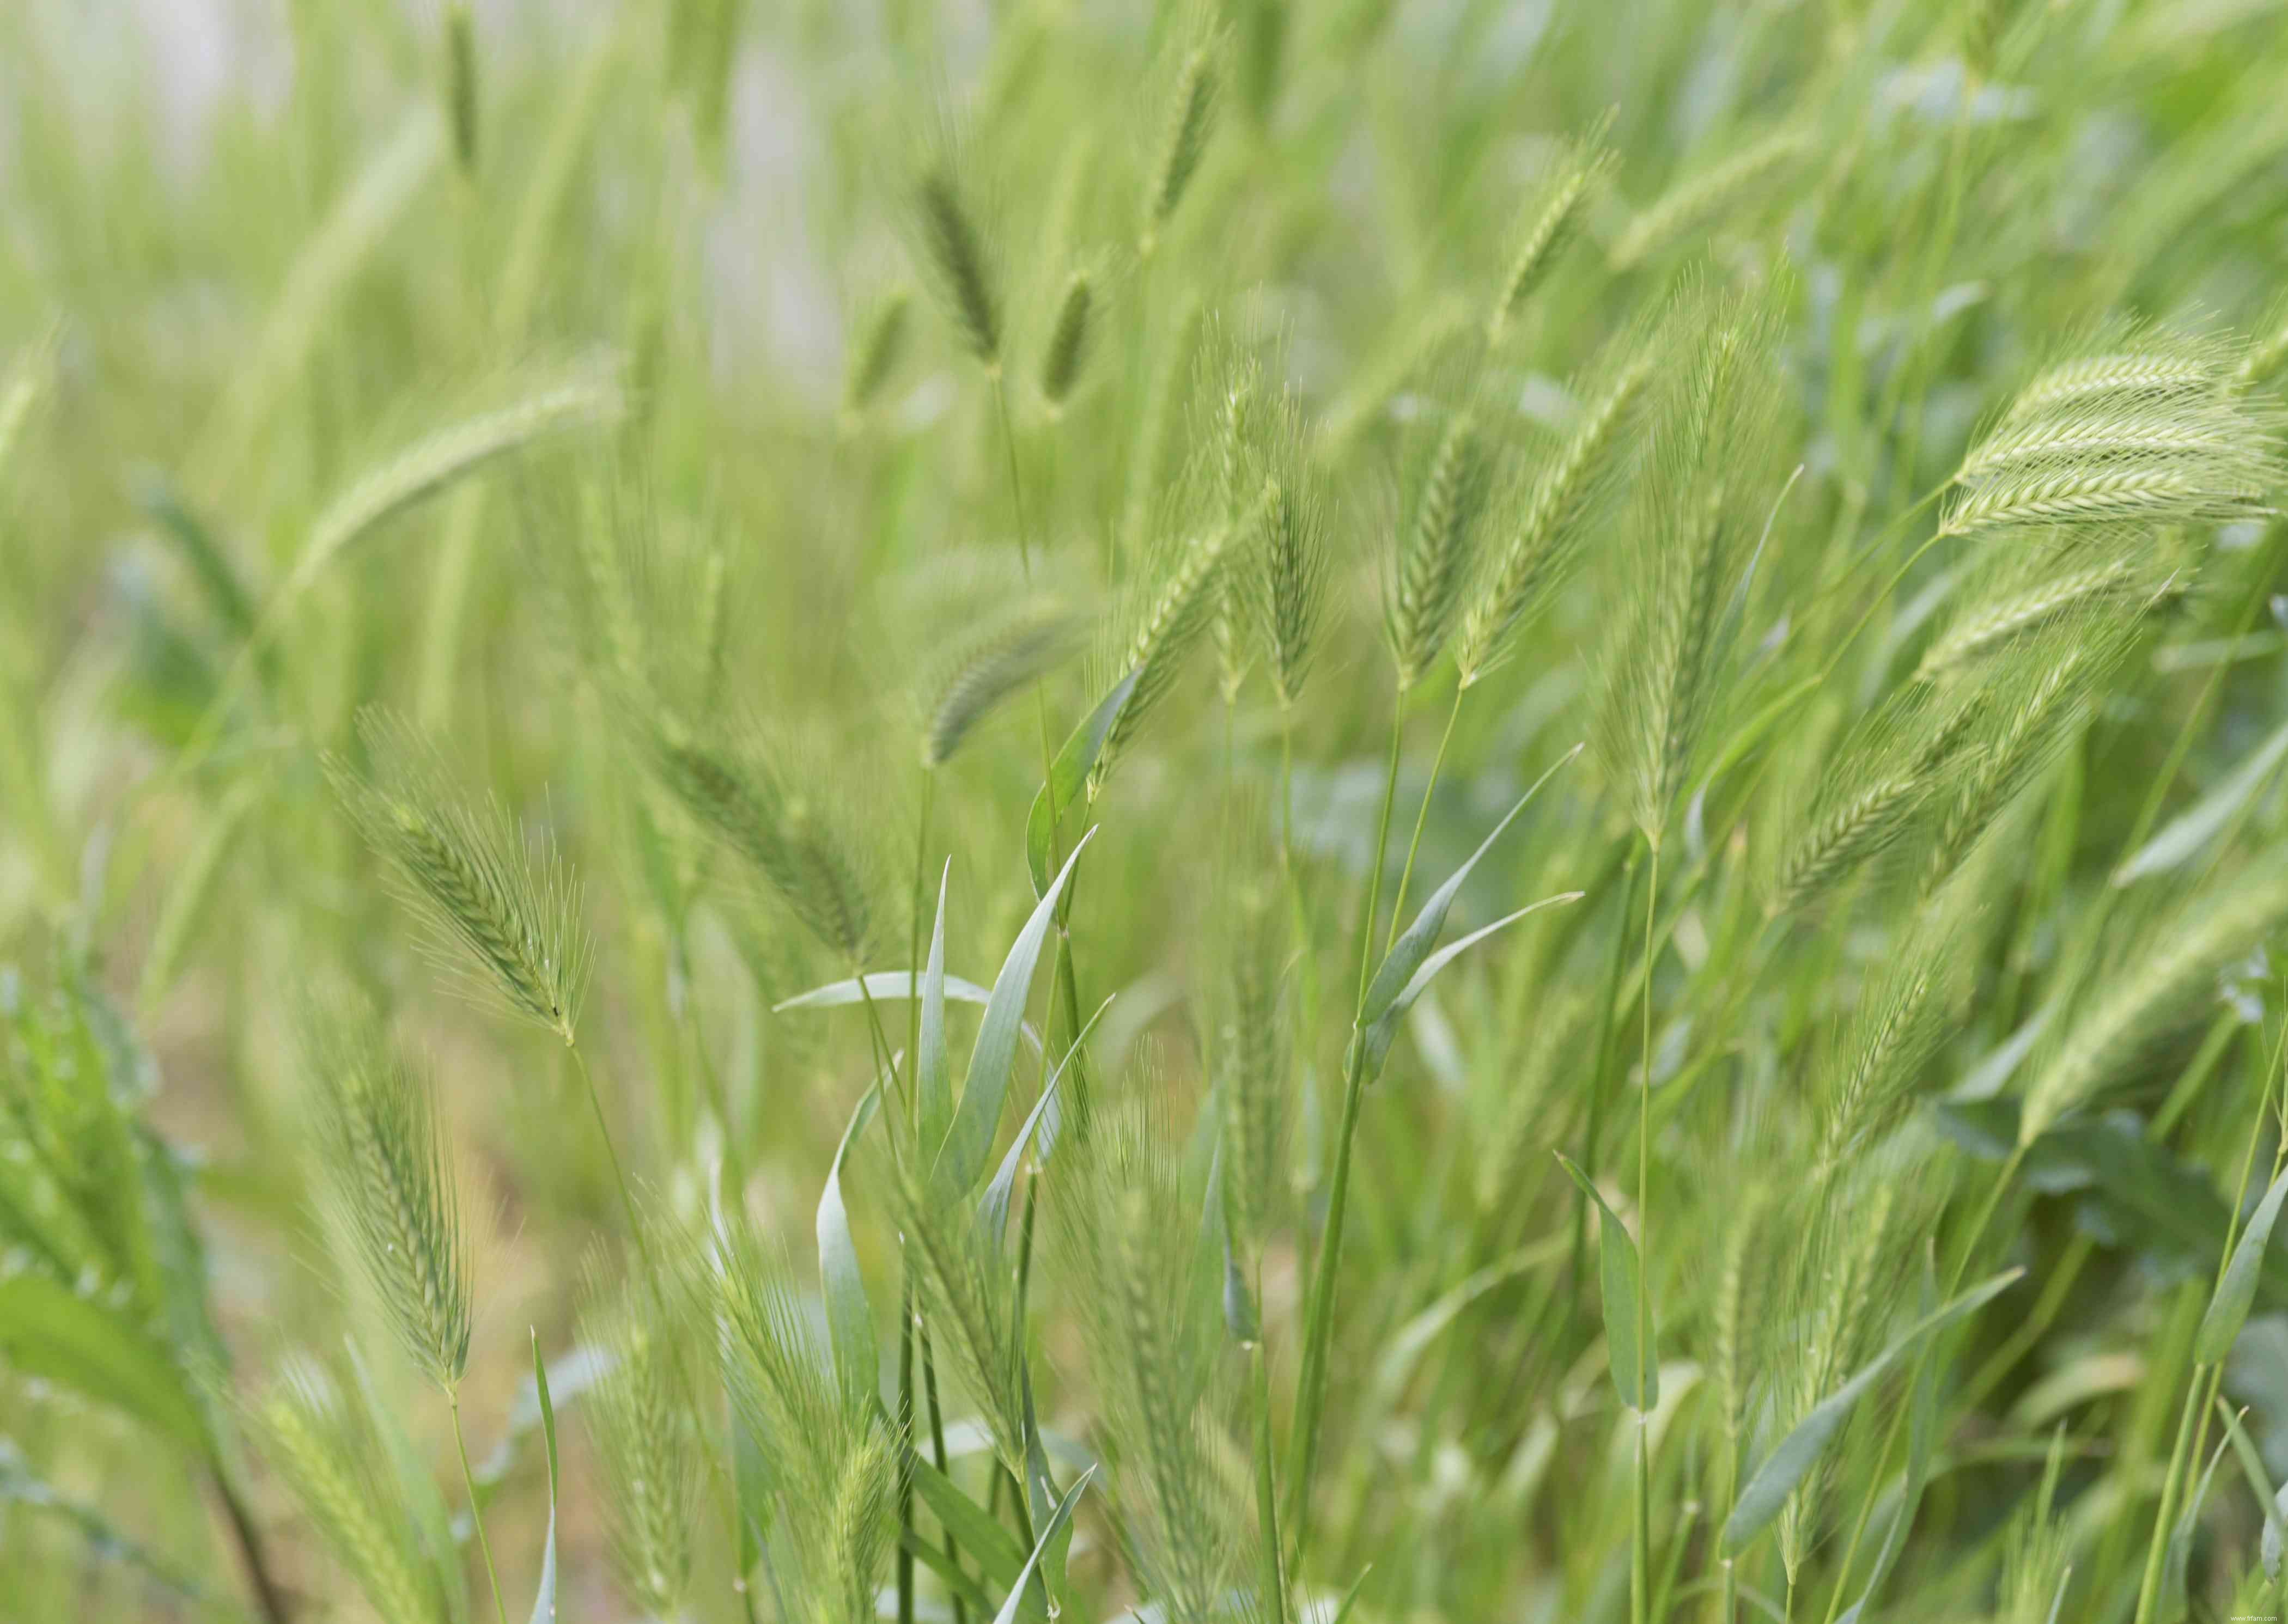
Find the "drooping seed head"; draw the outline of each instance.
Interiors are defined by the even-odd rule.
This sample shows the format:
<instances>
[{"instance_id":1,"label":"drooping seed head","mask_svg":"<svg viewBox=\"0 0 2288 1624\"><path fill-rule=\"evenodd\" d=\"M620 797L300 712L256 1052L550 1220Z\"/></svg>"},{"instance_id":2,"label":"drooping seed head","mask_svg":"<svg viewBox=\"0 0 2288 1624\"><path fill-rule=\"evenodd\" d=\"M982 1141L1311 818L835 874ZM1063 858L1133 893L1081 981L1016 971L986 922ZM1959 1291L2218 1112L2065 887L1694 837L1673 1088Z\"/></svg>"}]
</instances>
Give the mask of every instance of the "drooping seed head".
<instances>
[{"instance_id":1,"label":"drooping seed head","mask_svg":"<svg viewBox=\"0 0 2288 1624\"><path fill-rule=\"evenodd\" d=\"M902 358L909 326L911 301L904 289L899 288L882 298L870 315L849 354L844 392L844 409L850 414L862 414L876 401Z\"/></svg>"},{"instance_id":2,"label":"drooping seed head","mask_svg":"<svg viewBox=\"0 0 2288 1624\"><path fill-rule=\"evenodd\" d=\"M1651 357L1640 356L1623 367L1607 388L1584 410L1569 440L1536 478L1525 506L1516 518L1492 568L1480 583L1462 624L1457 656L1462 686L1470 686L1501 660L1518 630L1546 600L1578 553L1586 527L1627 465L1626 434L1653 374Z\"/></svg>"},{"instance_id":3,"label":"drooping seed head","mask_svg":"<svg viewBox=\"0 0 2288 1624\"><path fill-rule=\"evenodd\" d=\"M1466 408L1453 414L1437 443L1394 564L1386 611L1386 626L1401 689L1410 689L1426 676L1445 646L1471 567L1477 531L1488 502L1493 472L1490 448L1475 415Z\"/></svg>"},{"instance_id":4,"label":"drooping seed head","mask_svg":"<svg viewBox=\"0 0 2288 1624\"><path fill-rule=\"evenodd\" d=\"M999 366L1003 314L997 279L989 247L949 160L940 160L925 170L914 185L913 214L925 271L947 318L973 357L989 369Z\"/></svg>"},{"instance_id":5,"label":"drooping seed head","mask_svg":"<svg viewBox=\"0 0 2288 1624\"><path fill-rule=\"evenodd\" d=\"M1041 394L1053 408L1061 408L1073 391L1087 359L1093 331L1094 288L1087 270L1077 270L1069 278L1043 358L1040 378Z\"/></svg>"},{"instance_id":6,"label":"drooping seed head","mask_svg":"<svg viewBox=\"0 0 2288 1624\"><path fill-rule=\"evenodd\" d=\"M435 1111L432 1083L398 1050L385 1024L366 996L343 984L324 986L309 995L300 1016L302 1057L313 1091L327 1205L336 1230L363 1276L385 1317L416 1367L441 1390L456 1390L466 1368L472 1321L469 1248L453 1170Z\"/></svg>"},{"instance_id":7,"label":"drooping seed head","mask_svg":"<svg viewBox=\"0 0 2288 1624\"><path fill-rule=\"evenodd\" d=\"M1213 41L1196 45L1186 56L1176 78L1168 119L1153 176L1140 242L1140 252L1148 257L1183 198L1199 166L1214 128L1220 98L1220 67Z\"/></svg>"},{"instance_id":8,"label":"drooping seed head","mask_svg":"<svg viewBox=\"0 0 2288 1624\"><path fill-rule=\"evenodd\" d=\"M322 761L339 801L370 845L387 863L400 894L429 926L441 963L459 975L467 989L571 1040L589 953L578 888L547 842L528 843L497 804L469 800L453 787L437 753L410 728L385 712L368 710L359 717L359 733L371 766L364 772L330 753Z\"/></svg>"},{"instance_id":9,"label":"drooping seed head","mask_svg":"<svg viewBox=\"0 0 2288 1624\"><path fill-rule=\"evenodd\" d=\"M1545 183L1526 221L1488 323L1489 337L1498 340L1577 234L1583 217L1613 162L1613 155L1593 139L1566 151Z\"/></svg>"}]
</instances>

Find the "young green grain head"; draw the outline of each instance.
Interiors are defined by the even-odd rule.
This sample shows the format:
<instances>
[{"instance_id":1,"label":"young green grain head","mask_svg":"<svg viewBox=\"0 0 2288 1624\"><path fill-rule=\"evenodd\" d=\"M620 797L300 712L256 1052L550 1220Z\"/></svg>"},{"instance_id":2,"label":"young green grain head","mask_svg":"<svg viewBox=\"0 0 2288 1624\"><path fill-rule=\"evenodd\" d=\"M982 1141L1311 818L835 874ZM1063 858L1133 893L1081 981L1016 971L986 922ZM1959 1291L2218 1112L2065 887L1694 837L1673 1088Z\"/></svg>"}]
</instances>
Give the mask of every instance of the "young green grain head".
<instances>
[{"instance_id":1,"label":"young green grain head","mask_svg":"<svg viewBox=\"0 0 2288 1624\"><path fill-rule=\"evenodd\" d=\"M2128 935L2108 963L2098 968L2047 1029L2046 1041L2034 1060L2021 1118L2020 1142L2029 1144L2065 1114L2086 1104L2138 1059L2150 1042L2195 1018L2213 996L2218 975L2229 965L2264 944L2288 915L2288 850L2276 846L2213 879Z\"/></svg>"},{"instance_id":2,"label":"young green grain head","mask_svg":"<svg viewBox=\"0 0 2288 1624\"><path fill-rule=\"evenodd\" d=\"M1448 415L1420 479L1410 519L1401 535L1392 560L1386 596L1385 625L1401 691L1409 691L1426 675L1446 646L1474 563L1474 551L1498 475L1494 440L1478 411L1466 405Z\"/></svg>"},{"instance_id":3,"label":"young green grain head","mask_svg":"<svg viewBox=\"0 0 2288 1624\"><path fill-rule=\"evenodd\" d=\"M1519 631L1548 600L1578 556L1593 522L1629 468L1636 413L1655 376L1652 355L1628 355L1583 409L1567 442L1535 474L1524 503L1494 520L1505 535L1472 592L1456 648L1461 686L1471 686L1503 659Z\"/></svg>"},{"instance_id":4,"label":"young green grain head","mask_svg":"<svg viewBox=\"0 0 2288 1624\"><path fill-rule=\"evenodd\" d=\"M2236 392L2244 392L2268 383L2288 367L2288 300L2275 306L2255 342L2248 346L2232 373L2232 385Z\"/></svg>"},{"instance_id":5,"label":"young green grain head","mask_svg":"<svg viewBox=\"0 0 2288 1624\"><path fill-rule=\"evenodd\" d=\"M1171 92L1158 155L1151 173L1139 237L1139 254L1151 257L1196 174L1217 123L1222 91L1219 36L1211 36L1190 46L1180 60Z\"/></svg>"},{"instance_id":6,"label":"young green grain head","mask_svg":"<svg viewBox=\"0 0 2288 1624\"><path fill-rule=\"evenodd\" d=\"M1115 683L1131 670L1141 673L1103 746L1091 783L1099 787L1152 712L1172 688L1193 646L1212 624L1226 555L1233 541L1230 527L1220 526L1171 548L1158 568L1132 596L1125 633L1116 646L1108 679Z\"/></svg>"},{"instance_id":7,"label":"young green grain head","mask_svg":"<svg viewBox=\"0 0 2288 1624\"><path fill-rule=\"evenodd\" d=\"M362 769L331 753L324 757L325 771L343 806L375 852L386 861L399 892L428 925L441 961L473 993L572 1041L589 951L577 887L546 842L528 843L496 802L472 799L454 788L440 757L417 733L385 712L369 709L359 717L358 732L367 761Z\"/></svg>"},{"instance_id":8,"label":"young green grain head","mask_svg":"<svg viewBox=\"0 0 2288 1624\"><path fill-rule=\"evenodd\" d=\"M822 771L797 775L783 772L758 748L703 734L665 714L638 720L645 751L659 780L691 819L737 858L784 903L824 946L852 965L862 960L877 922L870 872L853 816L842 809Z\"/></svg>"},{"instance_id":9,"label":"young green grain head","mask_svg":"<svg viewBox=\"0 0 2288 1624\"><path fill-rule=\"evenodd\" d=\"M1968 582L1962 606L1926 648L1914 675L1920 681L1938 680L2002 653L2019 640L2080 614L2149 602L2178 576L2189 574L2185 550L2172 546L2167 534L2141 529L2101 535L2084 544L2014 546L1998 551L1991 564Z\"/></svg>"},{"instance_id":10,"label":"young green grain head","mask_svg":"<svg viewBox=\"0 0 2288 1624\"><path fill-rule=\"evenodd\" d=\"M904 1242L922 1315L929 1326L936 1354L979 1409L1000 1460L1021 1480L1026 1470L1023 1379L1024 1351L1014 1339L1013 1319L1013 1276L989 1227L977 1222L967 1207L902 1157L886 1157L881 1184Z\"/></svg>"},{"instance_id":11,"label":"young green grain head","mask_svg":"<svg viewBox=\"0 0 2288 1624\"><path fill-rule=\"evenodd\" d=\"M1617 270L1634 267L1712 220L1724 215L1745 197L1768 187L1804 157L1812 145L1807 131L1790 126L1740 146L1732 154L1683 179L1637 214L1614 243L1609 257Z\"/></svg>"},{"instance_id":12,"label":"young green grain head","mask_svg":"<svg viewBox=\"0 0 2288 1624\"><path fill-rule=\"evenodd\" d=\"M949 147L933 155L913 181L911 216L920 267L948 321L971 355L989 371L999 367L1004 317L998 271L989 236L964 182L958 161Z\"/></svg>"},{"instance_id":13,"label":"young green grain head","mask_svg":"<svg viewBox=\"0 0 2288 1624\"><path fill-rule=\"evenodd\" d=\"M1240 1484L1216 1468L1222 1448L1214 1388L1220 1317L1202 1271L1199 1195L1184 1178L1180 1145L1156 1107L1140 1102L1114 1113L1086 1145L1057 1159L1055 1216L1061 1271L1072 1283L1111 1452L1118 1462L1111 1481L1143 1590L1164 1602L1172 1618L1205 1620L1242 1572L1248 1518Z\"/></svg>"},{"instance_id":14,"label":"young green grain head","mask_svg":"<svg viewBox=\"0 0 2288 1624\"><path fill-rule=\"evenodd\" d=\"M2093 716L2109 677L2126 656L2138 634L2148 600L2095 601L2013 643L2002 654L1964 678L1972 684L1947 725L1960 740L1955 749L1959 766L1934 808L1923 878L1927 895L1966 861L1980 840Z\"/></svg>"},{"instance_id":15,"label":"young green grain head","mask_svg":"<svg viewBox=\"0 0 2288 1624\"><path fill-rule=\"evenodd\" d=\"M843 410L851 419L864 414L878 401L902 359L909 336L911 301L904 289L895 289L880 297L855 336L846 361Z\"/></svg>"},{"instance_id":16,"label":"young green grain head","mask_svg":"<svg viewBox=\"0 0 2288 1624\"><path fill-rule=\"evenodd\" d=\"M443 1391L457 1390L466 1368L472 1323L471 1260L457 1189L428 1076L404 1058L371 1001L346 983L329 983L306 996L300 1015L302 1059L312 1088L326 1202L334 1227L414 1367Z\"/></svg>"},{"instance_id":17,"label":"young green grain head","mask_svg":"<svg viewBox=\"0 0 2288 1624\"><path fill-rule=\"evenodd\" d=\"M1701 754L1707 729L1728 690L1748 578L1778 484L1764 473L1776 461L1777 397L1771 354L1787 287L1784 280L1757 290L1716 297L1688 287L1665 321L1660 343L1681 360L1665 385L1632 522L1636 544L1616 560L1617 623L1602 655L1602 693L1593 740L1640 831L1657 848Z\"/></svg>"},{"instance_id":18,"label":"young green grain head","mask_svg":"<svg viewBox=\"0 0 2288 1624\"><path fill-rule=\"evenodd\" d=\"M300 1359L248 1409L249 1430L270 1463L283 1477L326 1548L381 1618L414 1624L447 1624L457 1615L421 1553L419 1535L406 1509L360 1385L350 1372Z\"/></svg>"},{"instance_id":19,"label":"young green grain head","mask_svg":"<svg viewBox=\"0 0 2288 1624\"><path fill-rule=\"evenodd\" d=\"M1088 268L1076 268L1067 279L1042 355L1038 381L1041 395L1053 413L1061 413L1082 376L1100 321L1098 308L1100 294L1098 282Z\"/></svg>"},{"instance_id":20,"label":"young green grain head","mask_svg":"<svg viewBox=\"0 0 2288 1624\"><path fill-rule=\"evenodd\" d=\"M1565 147L1553 163L1523 217L1513 253L1487 324L1488 342L1498 342L1578 233L1584 218L1612 167L1615 155L1601 143L1607 119L1585 139Z\"/></svg>"},{"instance_id":21,"label":"young green grain head","mask_svg":"<svg viewBox=\"0 0 2288 1624\"><path fill-rule=\"evenodd\" d=\"M690 1581L703 1468L697 1415L666 1326L658 1323L648 1299L608 1301L592 1277L582 1317L585 1343L604 1350L609 1363L580 1407L603 1475L609 1546L615 1568L630 1599L657 1618L674 1618L684 1604Z\"/></svg>"},{"instance_id":22,"label":"young green grain head","mask_svg":"<svg viewBox=\"0 0 2288 1624\"><path fill-rule=\"evenodd\" d=\"M1859 870L1901 849L1928 826L1935 806L1952 783L1976 712L1962 697L1919 685L1901 689L1865 717L1824 757L1816 783L1806 793L1784 796L1776 816L1773 865L1768 885L1773 910L1783 914L1807 907L1837 890Z\"/></svg>"},{"instance_id":23,"label":"young green grain head","mask_svg":"<svg viewBox=\"0 0 2288 1624\"><path fill-rule=\"evenodd\" d=\"M479 88L474 28L469 6L460 0L448 5L445 17L446 99L457 162L464 177L473 178L477 172L479 134Z\"/></svg>"},{"instance_id":24,"label":"young green grain head","mask_svg":"<svg viewBox=\"0 0 2288 1624\"><path fill-rule=\"evenodd\" d=\"M2270 420L2230 386L2229 354L2213 343L2133 334L2131 348L2112 347L2054 365L2032 378L1973 446L1955 474L1955 489L1942 520L1942 534L1959 536L2026 526L2151 526L2231 519L2255 512L2277 471L2277 448Z\"/></svg>"},{"instance_id":25,"label":"young green grain head","mask_svg":"<svg viewBox=\"0 0 2288 1624\"><path fill-rule=\"evenodd\" d=\"M1322 485L1308 461L1299 406L1291 394L1264 409L1264 481L1248 514L1257 529L1246 561L1257 578L1247 597L1253 606L1267 677L1283 711L1293 711L1317 652L1325 611L1329 567Z\"/></svg>"},{"instance_id":26,"label":"young green grain head","mask_svg":"<svg viewBox=\"0 0 2288 1624\"><path fill-rule=\"evenodd\" d=\"M931 770L944 764L1004 701L1034 683L1073 652L1080 638L1080 621L1061 601L1037 597L1017 605L967 635L934 661L921 694L922 764Z\"/></svg>"},{"instance_id":27,"label":"young green grain head","mask_svg":"<svg viewBox=\"0 0 2288 1624\"><path fill-rule=\"evenodd\" d=\"M785 1256L739 1223L708 1238L694 1263L713 1303L724 1377L735 1408L764 1454L805 1620L819 1624L856 1624L870 1616L871 1600L894 1534L897 1445L874 1394L852 1392L837 1377L828 1347L791 1287Z\"/></svg>"}]
</instances>

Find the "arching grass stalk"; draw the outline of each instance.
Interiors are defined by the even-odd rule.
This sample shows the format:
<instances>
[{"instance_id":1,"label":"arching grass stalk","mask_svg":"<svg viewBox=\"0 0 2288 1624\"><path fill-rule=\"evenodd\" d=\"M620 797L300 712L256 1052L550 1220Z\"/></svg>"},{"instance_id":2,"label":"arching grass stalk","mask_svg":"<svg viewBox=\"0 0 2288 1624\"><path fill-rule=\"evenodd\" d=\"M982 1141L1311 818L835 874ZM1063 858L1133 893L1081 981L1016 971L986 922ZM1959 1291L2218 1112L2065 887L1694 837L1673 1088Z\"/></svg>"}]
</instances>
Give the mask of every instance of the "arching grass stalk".
<instances>
[{"instance_id":1,"label":"arching grass stalk","mask_svg":"<svg viewBox=\"0 0 2288 1624\"><path fill-rule=\"evenodd\" d=\"M613 1175L616 1187L630 1233L655 1295L660 1291L658 1271L652 1257L639 1214L593 1077L577 1044L566 1044L587 1097Z\"/></svg>"},{"instance_id":2,"label":"arching grass stalk","mask_svg":"<svg viewBox=\"0 0 2288 1624\"><path fill-rule=\"evenodd\" d=\"M930 1429L933 1465L943 1474L949 1459L930 1340L926 1327L918 1324L910 1271L902 1271L901 1291L897 1429L910 1447L914 1417L915 1357L918 1342L924 1400ZM905 1051L912 1080L905 1090L909 1130L918 1137L920 1129L918 1085L920 986L924 970L921 919L926 892L926 857L933 810L935 772L925 767L917 826L915 864L910 913L909 1041ZM910 1624L914 1609L913 1554L902 1541L894 1562L901 1624ZM913 1533L913 1487L910 1474L901 1474L896 1498L902 1535ZM959 1570L958 1546L949 1530L944 1537L947 1559ZM957 1595L952 1602L955 1624L965 1624L968 1609ZM875 1018L877 1039L880 1042L878 1018ZM870 1018L875 1009L868 994ZM893 1057L884 1054L886 1068Z\"/></svg>"},{"instance_id":3,"label":"arching grass stalk","mask_svg":"<svg viewBox=\"0 0 2288 1624\"><path fill-rule=\"evenodd\" d=\"M1632 916L1628 906L1633 891L1637 853L1632 849L1622 872L1621 915L1616 923L1602 1001L1598 1044L1589 1091L1581 1166L1594 1172L1601 1143L1604 1100L1614 1057L1617 1026L1622 1008L1621 991L1626 966L1626 924ZM1586 1278L1587 1197L1577 1192L1574 1200L1570 1256L1572 1279L1577 1283ZM1578 1293L1569 1299L1569 1319Z\"/></svg>"},{"instance_id":4,"label":"arching grass stalk","mask_svg":"<svg viewBox=\"0 0 2288 1624\"><path fill-rule=\"evenodd\" d=\"M1293 1547L1298 1563L1307 1547L1310 1520L1310 1485L1315 1466L1325 1397L1325 1361L1331 1334L1335 1283L1339 1263L1354 1144L1365 1086L1357 1044L1347 1049L1342 1113L1338 1131L1322 1243L1310 1291L1307 1327L1297 1397L1295 1469L1291 1491ZM1360 926L1360 970L1354 1010L1355 1023L1362 1013L1372 970L1375 928L1378 914L1380 881L1399 766L1407 689L1401 685L1394 699L1390 745L1374 843L1370 853L1367 897Z\"/></svg>"},{"instance_id":5,"label":"arching grass stalk","mask_svg":"<svg viewBox=\"0 0 2288 1624\"><path fill-rule=\"evenodd\" d=\"M465 1440L457 1388L448 1388L447 1394L455 1441L469 1503L471 1517L496 1607L497 1624L507 1624L507 1616L484 1521L483 1512Z\"/></svg>"},{"instance_id":6,"label":"arching grass stalk","mask_svg":"<svg viewBox=\"0 0 2288 1624\"><path fill-rule=\"evenodd\" d=\"M1431 804L1466 690L1458 685L1425 788L1393 905L1393 911L1384 948L1386 955L1395 942L1401 925L1410 878Z\"/></svg>"},{"instance_id":7,"label":"arching grass stalk","mask_svg":"<svg viewBox=\"0 0 2288 1624\"><path fill-rule=\"evenodd\" d=\"M1652 976L1659 879L1659 844L1648 836L1648 893L1640 999L1642 1011L1641 1103L1636 1204L1641 1287L1636 1295L1637 1347L1648 1350L1653 1346L1650 1311L1652 1279L1648 1200L1648 1164L1651 1131L1650 1100L1653 1081ZM1642 1410L1637 1412L1632 1525L1632 1624L1648 1624L1649 1600L1649 1468L1647 1430L1648 1417Z\"/></svg>"}]
</instances>

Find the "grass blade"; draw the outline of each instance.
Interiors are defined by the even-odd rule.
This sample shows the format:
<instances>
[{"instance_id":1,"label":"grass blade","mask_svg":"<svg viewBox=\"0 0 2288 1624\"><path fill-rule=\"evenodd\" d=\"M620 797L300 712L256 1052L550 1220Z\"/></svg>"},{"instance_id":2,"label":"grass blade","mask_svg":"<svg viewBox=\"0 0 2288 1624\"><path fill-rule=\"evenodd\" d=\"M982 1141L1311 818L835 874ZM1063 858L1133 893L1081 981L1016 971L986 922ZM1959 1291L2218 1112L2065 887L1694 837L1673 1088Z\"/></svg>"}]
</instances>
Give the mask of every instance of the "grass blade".
<instances>
[{"instance_id":1,"label":"grass blade","mask_svg":"<svg viewBox=\"0 0 2288 1624\"><path fill-rule=\"evenodd\" d=\"M1773 1450L1743 1490L1723 1529L1722 1549L1735 1556L1776 1516L1864 1395L1901 1357L1924 1337L1971 1313L2018 1280L2025 1271L2014 1268L1972 1288L1939 1311L1923 1317L1810 1412Z\"/></svg>"},{"instance_id":2,"label":"grass blade","mask_svg":"<svg viewBox=\"0 0 2288 1624\"><path fill-rule=\"evenodd\" d=\"M1048 782L1036 794L1027 820L1027 854L1035 891L1037 897L1048 884L1055 819L1081 795L1104 747L1143 673L1140 665L1117 682L1067 740L1052 765Z\"/></svg>"},{"instance_id":3,"label":"grass blade","mask_svg":"<svg viewBox=\"0 0 2288 1624\"><path fill-rule=\"evenodd\" d=\"M1554 1153L1570 1178L1600 1209L1600 1274L1610 1374L1623 1404L1641 1415L1650 1412L1658 1402L1656 1332L1643 1303L1640 1262L1635 1241L1585 1173L1562 1153ZM1641 1324L1649 1335L1640 1340Z\"/></svg>"},{"instance_id":4,"label":"grass blade","mask_svg":"<svg viewBox=\"0 0 2288 1624\"><path fill-rule=\"evenodd\" d=\"M552 1624L556 1618L559 1454L554 1413L544 1362L541 1358L536 1331L532 1335L534 1376L546 1456L549 1505L548 1523L530 1624Z\"/></svg>"},{"instance_id":5,"label":"grass blade","mask_svg":"<svg viewBox=\"0 0 2288 1624\"><path fill-rule=\"evenodd\" d=\"M860 1101L837 1149L816 1210L815 1229L831 1351L846 1393L872 1398L878 1390L878 1356L874 1323L854 1247L841 1187L841 1174L851 1145L870 1120L881 1098L878 1089L870 1089Z\"/></svg>"},{"instance_id":6,"label":"grass blade","mask_svg":"<svg viewBox=\"0 0 2288 1624\"><path fill-rule=\"evenodd\" d=\"M995 1137L1009 1081L1022 1013L1058 899L1094 830L1077 844L1054 883L1039 900L1010 950L990 995L953 1121L935 1153L931 1176L951 1192L966 1192L974 1184Z\"/></svg>"},{"instance_id":7,"label":"grass blade","mask_svg":"<svg viewBox=\"0 0 2288 1624\"><path fill-rule=\"evenodd\" d=\"M2220 1279L2197 1331L2194 1358L2202 1364L2214 1364L2227 1358L2244 1323L2253 1303L2267 1246L2284 1199L2288 1199L2288 1173L2283 1173L2270 1186L2249 1220Z\"/></svg>"}]
</instances>

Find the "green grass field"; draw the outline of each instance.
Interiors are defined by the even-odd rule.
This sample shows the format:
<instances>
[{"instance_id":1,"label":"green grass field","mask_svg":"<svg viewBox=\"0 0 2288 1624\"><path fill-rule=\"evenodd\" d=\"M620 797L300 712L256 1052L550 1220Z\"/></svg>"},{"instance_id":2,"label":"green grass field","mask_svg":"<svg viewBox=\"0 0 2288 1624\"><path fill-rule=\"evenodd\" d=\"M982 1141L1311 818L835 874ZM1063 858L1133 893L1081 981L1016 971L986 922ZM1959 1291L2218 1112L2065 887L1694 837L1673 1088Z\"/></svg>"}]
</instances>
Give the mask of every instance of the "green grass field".
<instances>
[{"instance_id":1,"label":"green grass field","mask_svg":"<svg viewBox=\"0 0 2288 1624\"><path fill-rule=\"evenodd\" d=\"M1518 4L1513 0L18 1L0 12L0 1620L899 1624L2163 1624L2277 1618L2288 1466L2288 12L2276 0Z\"/></svg>"}]
</instances>

